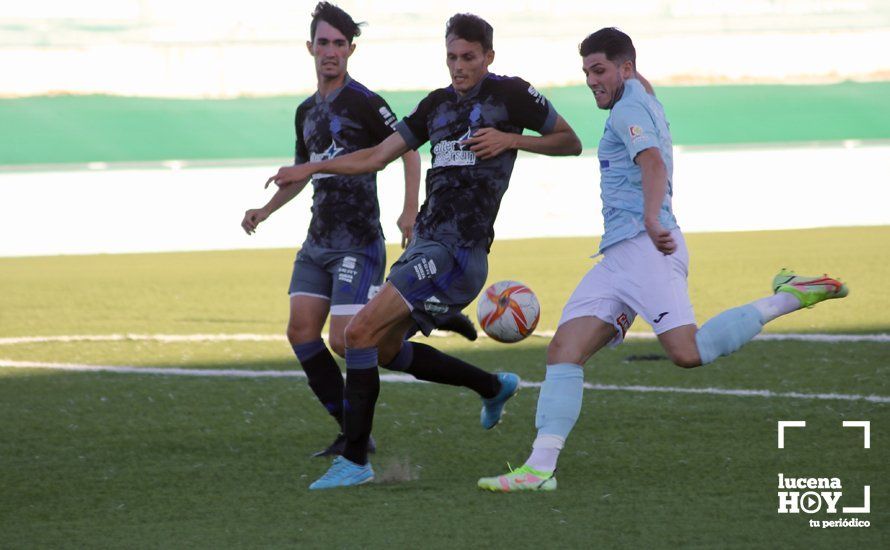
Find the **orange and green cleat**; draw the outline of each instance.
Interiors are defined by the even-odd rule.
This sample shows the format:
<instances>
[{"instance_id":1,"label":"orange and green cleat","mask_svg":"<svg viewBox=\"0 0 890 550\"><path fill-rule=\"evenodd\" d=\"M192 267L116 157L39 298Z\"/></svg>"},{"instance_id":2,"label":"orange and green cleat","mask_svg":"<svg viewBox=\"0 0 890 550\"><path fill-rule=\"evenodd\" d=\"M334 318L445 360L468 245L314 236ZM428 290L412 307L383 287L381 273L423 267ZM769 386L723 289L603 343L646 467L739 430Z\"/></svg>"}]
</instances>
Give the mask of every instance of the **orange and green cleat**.
<instances>
[{"instance_id":1,"label":"orange and green cleat","mask_svg":"<svg viewBox=\"0 0 890 550\"><path fill-rule=\"evenodd\" d=\"M846 297L849 292L848 287L843 283L826 275L819 277L806 277L797 275L792 271L784 268L774 277L772 286L774 293L785 292L792 294L800 301L803 307L811 308L816 304L826 300Z\"/></svg>"},{"instance_id":2,"label":"orange and green cleat","mask_svg":"<svg viewBox=\"0 0 890 550\"><path fill-rule=\"evenodd\" d=\"M514 470L512 468L509 473L494 477L478 479L477 486L481 489L497 492L549 491L557 490L557 481L553 472L547 472L536 470L527 465L523 466Z\"/></svg>"}]
</instances>

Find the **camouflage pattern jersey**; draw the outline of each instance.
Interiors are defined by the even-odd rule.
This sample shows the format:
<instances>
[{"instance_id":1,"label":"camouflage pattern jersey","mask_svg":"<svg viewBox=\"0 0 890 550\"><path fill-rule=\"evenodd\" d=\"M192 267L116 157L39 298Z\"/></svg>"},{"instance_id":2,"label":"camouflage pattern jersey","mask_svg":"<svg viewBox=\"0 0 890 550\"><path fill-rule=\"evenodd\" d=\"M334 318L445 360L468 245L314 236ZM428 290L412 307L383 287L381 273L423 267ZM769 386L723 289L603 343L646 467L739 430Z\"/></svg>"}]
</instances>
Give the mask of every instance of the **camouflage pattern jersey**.
<instances>
[{"instance_id":1,"label":"camouflage pattern jersey","mask_svg":"<svg viewBox=\"0 0 890 550\"><path fill-rule=\"evenodd\" d=\"M376 145L393 133L396 119L388 104L379 96L347 75L343 86L322 98L317 92L297 107L295 118L296 142L295 164L324 160ZM362 247L383 237L376 185L376 172L354 176L342 176L322 173L314 175L312 183L314 190L311 220L306 241L307 245L332 249L350 249Z\"/></svg>"},{"instance_id":2,"label":"camouflage pattern jersey","mask_svg":"<svg viewBox=\"0 0 890 550\"><path fill-rule=\"evenodd\" d=\"M489 248L494 238L494 223L502 197L507 189L517 154L514 148L492 158L481 160L462 141L468 139L478 129L489 127L505 132L521 134L524 128L544 134L551 132L556 122L557 114L551 103L524 79L487 74L473 89L459 97L452 86L434 91L421 101L414 112L396 125L396 129L411 148L416 149L429 140L431 145L432 165L426 176L426 199L417 218L416 236L453 248L484 246Z\"/></svg>"}]
</instances>

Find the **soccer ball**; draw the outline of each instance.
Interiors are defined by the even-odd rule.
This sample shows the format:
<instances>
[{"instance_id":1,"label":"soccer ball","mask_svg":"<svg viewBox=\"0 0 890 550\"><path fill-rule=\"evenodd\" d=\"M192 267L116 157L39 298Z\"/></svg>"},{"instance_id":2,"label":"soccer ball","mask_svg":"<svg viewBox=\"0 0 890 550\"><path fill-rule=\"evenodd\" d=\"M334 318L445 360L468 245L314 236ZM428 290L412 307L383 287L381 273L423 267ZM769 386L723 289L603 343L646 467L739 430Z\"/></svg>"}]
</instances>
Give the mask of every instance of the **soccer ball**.
<instances>
[{"instance_id":1,"label":"soccer ball","mask_svg":"<svg viewBox=\"0 0 890 550\"><path fill-rule=\"evenodd\" d=\"M495 340L504 343L510 343L517 342L532 334L540 318L540 305L537 298L530 288L519 282L506 280L494 283L479 298L477 308L477 317L479 324L486 333Z\"/></svg>"}]
</instances>

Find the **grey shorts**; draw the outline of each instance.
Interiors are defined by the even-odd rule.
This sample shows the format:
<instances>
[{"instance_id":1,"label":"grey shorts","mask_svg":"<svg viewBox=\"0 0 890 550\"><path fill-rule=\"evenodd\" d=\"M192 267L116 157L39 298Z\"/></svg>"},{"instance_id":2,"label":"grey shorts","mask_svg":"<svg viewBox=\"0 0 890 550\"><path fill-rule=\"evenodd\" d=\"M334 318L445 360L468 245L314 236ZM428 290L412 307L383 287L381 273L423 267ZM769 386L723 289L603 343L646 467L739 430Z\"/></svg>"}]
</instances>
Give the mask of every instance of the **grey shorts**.
<instances>
[{"instance_id":1,"label":"grey shorts","mask_svg":"<svg viewBox=\"0 0 890 550\"><path fill-rule=\"evenodd\" d=\"M331 300L331 315L355 315L379 289L382 283L385 266L385 249L383 240L379 239L362 248L346 249L331 249L304 244L296 256L289 289L289 296L305 295L318 297Z\"/></svg>"},{"instance_id":2,"label":"grey shorts","mask_svg":"<svg viewBox=\"0 0 890 550\"><path fill-rule=\"evenodd\" d=\"M427 335L449 317L456 315L475 299L484 286L488 271L487 251L484 246L452 250L436 242L415 238L397 261L392 266L387 280L395 287L411 310L411 316L418 324L422 332Z\"/></svg>"}]
</instances>

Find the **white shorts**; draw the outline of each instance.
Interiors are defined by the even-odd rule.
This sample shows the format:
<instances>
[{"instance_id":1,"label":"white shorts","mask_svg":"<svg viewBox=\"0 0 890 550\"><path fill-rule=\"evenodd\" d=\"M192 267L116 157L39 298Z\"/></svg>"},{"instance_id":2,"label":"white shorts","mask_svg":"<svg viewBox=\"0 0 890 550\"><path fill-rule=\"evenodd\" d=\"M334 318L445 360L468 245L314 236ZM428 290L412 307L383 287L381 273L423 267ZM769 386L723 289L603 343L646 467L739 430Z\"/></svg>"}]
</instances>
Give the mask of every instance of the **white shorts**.
<instances>
[{"instance_id":1,"label":"white shorts","mask_svg":"<svg viewBox=\"0 0 890 550\"><path fill-rule=\"evenodd\" d=\"M658 335L679 326L695 324L693 309L688 294L687 280L689 257L684 238L680 230L676 229L671 232L678 249L672 254L667 256L658 251L645 232L607 248L601 261L588 271L572 294L563 310L560 325L579 317L594 316L615 326L617 334L611 345L618 345L639 313Z\"/></svg>"}]
</instances>

